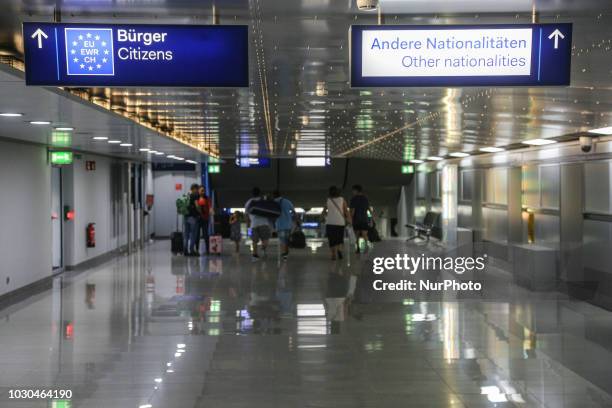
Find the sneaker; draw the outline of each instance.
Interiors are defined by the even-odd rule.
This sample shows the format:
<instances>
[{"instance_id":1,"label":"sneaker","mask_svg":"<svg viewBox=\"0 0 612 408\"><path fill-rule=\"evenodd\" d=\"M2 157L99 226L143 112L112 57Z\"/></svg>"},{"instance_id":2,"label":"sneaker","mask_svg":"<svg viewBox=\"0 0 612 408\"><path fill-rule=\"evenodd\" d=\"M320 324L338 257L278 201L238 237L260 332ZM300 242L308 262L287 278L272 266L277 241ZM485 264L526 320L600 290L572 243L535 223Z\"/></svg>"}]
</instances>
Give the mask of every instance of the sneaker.
<instances>
[{"instance_id":1,"label":"sneaker","mask_svg":"<svg viewBox=\"0 0 612 408\"><path fill-rule=\"evenodd\" d=\"M288 259L288 255L290 254L286 253L283 253L285 254L281 254L281 256L283 260L287 260Z\"/></svg>"},{"instance_id":2,"label":"sneaker","mask_svg":"<svg viewBox=\"0 0 612 408\"><path fill-rule=\"evenodd\" d=\"M259 256L257 254L253 254L252 256L252 260L255 261L259 260Z\"/></svg>"}]
</instances>

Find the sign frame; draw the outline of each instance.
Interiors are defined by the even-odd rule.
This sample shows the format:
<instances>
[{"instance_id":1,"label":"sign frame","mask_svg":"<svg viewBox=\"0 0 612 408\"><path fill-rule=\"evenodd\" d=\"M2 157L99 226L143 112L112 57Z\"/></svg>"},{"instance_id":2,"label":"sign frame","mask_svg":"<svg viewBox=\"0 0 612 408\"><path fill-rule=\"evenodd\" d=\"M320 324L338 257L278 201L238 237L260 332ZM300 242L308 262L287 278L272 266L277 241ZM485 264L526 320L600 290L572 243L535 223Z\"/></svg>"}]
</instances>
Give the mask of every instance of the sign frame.
<instances>
[{"instance_id":1,"label":"sign frame","mask_svg":"<svg viewBox=\"0 0 612 408\"><path fill-rule=\"evenodd\" d=\"M573 23L546 23L544 24L493 24L471 25L466 24L452 25L352 25L349 29L349 71L351 88L400 87L478 87L497 86L501 87L542 86L569 86L571 78L571 54L573 27ZM532 28L531 70L530 75L484 76L374 76L365 77L362 74L362 32L367 31L373 31L394 30L398 31L455 30L481 29L485 30L500 29L525 29ZM560 50L554 49L560 53L566 53L562 58L568 62L561 68L558 61L550 62L544 54L554 47L555 40L547 38L557 28L565 30ZM542 74L548 66L554 67L555 72L546 75Z\"/></svg>"},{"instance_id":2,"label":"sign frame","mask_svg":"<svg viewBox=\"0 0 612 408\"><path fill-rule=\"evenodd\" d=\"M185 25L175 24L161 25L151 24L22 22L26 86L133 88L154 88L161 87L184 88L246 88L250 87L249 64L250 33L248 25ZM67 29L93 30L110 29L112 41L112 75L104 74L86 75L69 73L68 50L66 43ZM123 40L130 58L124 59L118 57L118 30L132 30L156 35L164 41L153 42L150 38L138 37L138 41ZM139 56L144 52L160 53L164 44L173 54L170 60L155 59L147 61L131 58L131 50L136 48ZM211 64L202 72L202 63L214 58L217 63ZM195 47L206 41L210 43L208 47ZM160 37L163 30L168 30L167 37ZM149 46L140 46L143 41L150 42ZM160 65L163 61L167 65Z\"/></svg>"}]
</instances>

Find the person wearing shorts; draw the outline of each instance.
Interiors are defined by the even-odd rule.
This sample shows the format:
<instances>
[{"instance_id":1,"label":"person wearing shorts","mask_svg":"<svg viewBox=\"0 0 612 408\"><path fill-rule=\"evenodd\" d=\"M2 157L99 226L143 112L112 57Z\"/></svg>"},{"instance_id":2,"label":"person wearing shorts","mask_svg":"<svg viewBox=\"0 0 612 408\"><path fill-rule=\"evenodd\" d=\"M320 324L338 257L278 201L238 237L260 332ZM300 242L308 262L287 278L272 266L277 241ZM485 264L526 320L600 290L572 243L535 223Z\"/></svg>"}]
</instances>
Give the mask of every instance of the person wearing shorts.
<instances>
[{"instance_id":1,"label":"person wearing shorts","mask_svg":"<svg viewBox=\"0 0 612 408\"><path fill-rule=\"evenodd\" d=\"M279 204L281 211L280 215L275 222L275 225L281 247L281 255L283 259L287 259L289 252L289 237L293 227L294 211L294 206L291 201L281 196L280 191L275 190L273 194L274 198Z\"/></svg>"},{"instance_id":2,"label":"person wearing shorts","mask_svg":"<svg viewBox=\"0 0 612 408\"><path fill-rule=\"evenodd\" d=\"M266 251L270 237L272 232L269 219L265 217L253 214L250 211L251 204L255 201L262 200L261 191L258 187L254 187L252 193L252 198L247 201L245 205L245 211L248 216L247 219L247 226L251 228L252 248L252 256L253 260L259 260L258 249L258 244L261 240L263 253L266 257Z\"/></svg>"},{"instance_id":3,"label":"person wearing shorts","mask_svg":"<svg viewBox=\"0 0 612 408\"><path fill-rule=\"evenodd\" d=\"M329 188L329 194L324 211L324 215L326 219L326 231L332 260L341 259L343 258L342 249L344 238L345 228L347 224L350 224L350 215L345 199L340 195L340 191L335 185Z\"/></svg>"},{"instance_id":4,"label":"person wearing shorts","mask_svg":"<svg viewBox=\"0 0 612 408\"><path fill-rule=\"evenodd\" d=\"M368 199L363 192L363 189L361 185L353 185L352 187L353 197L351 198L349 206L353 223L353 228L356 238L356 253L360 253L360 247L359 242L362 237L365 241L365 252L368 248L368 231L370 226L369 222L368 213L371 209Z\"/></svg>"}]
</instances>

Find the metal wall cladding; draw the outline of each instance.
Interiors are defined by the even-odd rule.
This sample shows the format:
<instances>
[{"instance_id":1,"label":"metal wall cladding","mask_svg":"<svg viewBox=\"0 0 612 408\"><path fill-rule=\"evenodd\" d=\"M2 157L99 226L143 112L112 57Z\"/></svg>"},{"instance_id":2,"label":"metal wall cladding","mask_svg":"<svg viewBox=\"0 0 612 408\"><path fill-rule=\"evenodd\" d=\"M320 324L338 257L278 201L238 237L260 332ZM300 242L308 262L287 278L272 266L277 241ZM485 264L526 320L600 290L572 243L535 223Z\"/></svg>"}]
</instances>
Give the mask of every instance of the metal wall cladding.
<instances>
[{"instance_id":1,"label":"metal wall cladding","mask_svg":"<svg viewBox=\"0 0 612 408\"><path fill-rule=\"evenodd\" d=\"M522 191L523 189L522 202L523 206L531 208L540 208L540 202L539 165L528 165L522 167Z\"/></svg>"},{"instance_id":2,"label":"metal wall cladding","mask_svg":"<svg viewBox=\"0 0 612 408\"><path fill-rule=\"evenodd\" d=\"M428 185L428 173L422 172L418 172L417 175L417 197L420 198L425 198L427 197Z\"/></svg>"},{"instance_id":3,"label":"metal wall cladding","mask_svg":"<svg viewBox=\"0 0 612 408\"><path fill-rule=\"evenodd\" d=\"M460 194L459 199L465 201L470 201L473 199L474 181L474 176L475 170L464 170L460 172Z\"/></svg>"},{"instance_id":4,"label":"metal wall cladding","mask_svg":"<svg viewBox=\"0 0 612 408\"><path fill-rule=\"evenodd\" d=\"M442 182L441 181L441 171L438 171L430 173L431 190L430 188L431 198L436 199L440 199L441 197Z\"/></svg>"},{"instance_id":5,"label":"metal wall cladding","mask_svg":"<svg viewBox=\"0 0 612 408\"><path fill-rule=\"evenodd\" d=\"M559 209L560 183L560 172L559 165L543 165L539 167L540 187L540 198L541 196L540 204L541 208L550 209Z\"/></svg>"},{"instance_id":6,"label":"metal wall cladding","mask_svg":"<svg viewBox=\"0 0 612 408\"><path fill-rule=\"evenodd\" d=\"M584 267L590 269L603 272L612 273L612 251L609 250L612 248L612 223L590 220L585 220L584 224L583 245L583 258Z\"/></svg>"},{"instance_id":7,"label":"metal wall cladding","mask_svg":"<svg viewBox=\"0 0 612 408\"><path fill-rule=\"evenodd\" d=\"M606 160L604 161L599 161L585 162L584 167L585 205L585 211L591 213L608 214L612 214L612 192L611 188L612 182L612 161Z\"/></svg>"},{"instance_id":8,"label":"metal wall cladding","mask_svg":"<svg viewBox=\"0 0 612 408\"><path fill-rule=\"evenodd\" d=\"M469 228L473 226L472 215L472 206L463 204L458 206L458 227Z\"/></svg>"},{"instance_id":9,"label":"metal wall cladding","mask_svg":"<svg viewBox=\"0 0 612 408\"><path fill-rule=\"evenodd\" d=\"M507 192L508 168L492 168L486 170L485 175L485 203L505 205L507 204Z\"/></svg>"},{"instance_id":10,"label":"metal wall cladding","mask_svg":"<svg viewBox=\"0 0 612 408\"><path fill-rule=\"evenodd\" d=\"M507 242L508 238L508 223L507 210L494 208L485 207L483 210L483 239L489 241L501 243Z\"/></svg>"},{"instance_id":11,"label":"metal wall cladding","mask_svg":"<svg viewBox=\"0 0 612 408\"><path fill-rule=\"evenodd\" d=\"M535 243L546 243L547 246L553 246L558 247L560 240L560 230L559 217L556 215L543 214L539 213L535 215ZM526 228L526 223L523 224Z\"/></svg>"}]
</instances>

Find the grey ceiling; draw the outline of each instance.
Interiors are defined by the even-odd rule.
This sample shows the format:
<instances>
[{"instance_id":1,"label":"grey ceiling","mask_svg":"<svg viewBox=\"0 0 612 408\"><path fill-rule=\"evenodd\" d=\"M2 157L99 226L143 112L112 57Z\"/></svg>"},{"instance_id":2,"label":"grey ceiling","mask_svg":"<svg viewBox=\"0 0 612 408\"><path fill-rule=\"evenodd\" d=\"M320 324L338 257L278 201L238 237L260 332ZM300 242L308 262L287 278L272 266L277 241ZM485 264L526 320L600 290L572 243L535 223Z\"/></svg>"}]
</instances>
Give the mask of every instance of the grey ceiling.
<instances>
[{"instance_id":1,"label":"grey ceiling","mask_svg":"<svg viewBox=\"0 0 612 408\"><path fill-rule=\"evenodd\" d=\"M376 14L357 11L353 0L231 0L217 2L221 24L249 24L251 36L250 89L132 89L94 90L92 94L105 98L116 108L170 129L181 129L225 158L239 154L287 157L328 151L332 156L362 157L395 160L445 154L455 151L473 151L483 146L512 144L528 138L560 136L612 124L612 0L542 0L537 2L541 22L574 22L572 85L568 88L408 88L358 90L349 87L348 30L351 24L376 24ZM72 100L61 99L57 92L45 97L2 75L0 110L12 108L13 100L26 105L17 107L28 113L29 104L36 108L31 114L48 114L53 121L70 121L76 128L75 147L96 151L103 148L114 154L116 148L92 143L88 135L109 132L134 141L134 150L146 143L165 143L163 150L197 158L197 154L153 132L97 108L88 113L82 103L76 116ZM531 21L531 0L500 1L382 0L385 24L513 23ZM59 2L64 22L98 21L111 22L204 24L211 23L211 1L189 0L72 0ZM21 57L20 25L22 21L51 21L56 1L5 1L4 13L0 18L0 52ZM32 131L22 123L9 128L2 119L1 130L22 137ZM325 82L328 95L321 98L315 94L317 82Z\"/></svg>"}]
</instances>

